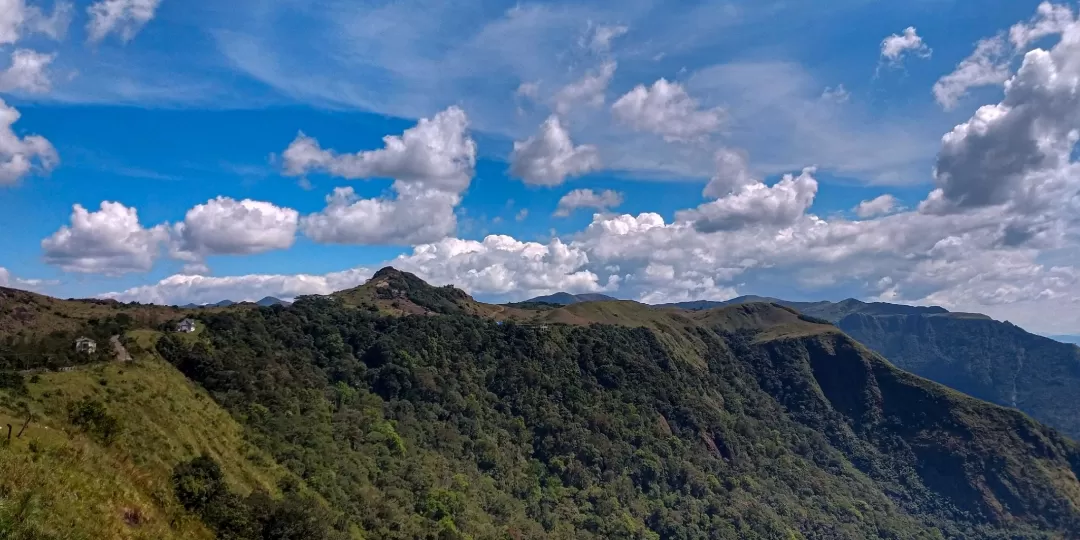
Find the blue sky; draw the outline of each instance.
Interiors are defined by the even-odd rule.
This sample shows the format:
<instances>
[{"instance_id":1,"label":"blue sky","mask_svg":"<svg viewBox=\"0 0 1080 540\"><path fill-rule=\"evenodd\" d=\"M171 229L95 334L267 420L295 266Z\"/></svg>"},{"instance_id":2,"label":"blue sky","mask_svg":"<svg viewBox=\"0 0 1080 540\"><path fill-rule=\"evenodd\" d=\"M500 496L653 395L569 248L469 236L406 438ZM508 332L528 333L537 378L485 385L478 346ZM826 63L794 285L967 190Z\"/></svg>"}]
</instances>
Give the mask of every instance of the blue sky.
<instances>
[{"instance_id":1,"label":"blue sky","mask_svg":"<svg viewBox=\"0 0 1080 540\"><path fill-rule=\"evenodd\" d=\"M1047 310L1070 311L1080 296L1074 225L1073 116L1056 112L1053 84L1025 94L1023 82L1045 68L1067 75L1073 71L1074 4L1015 1L658 2L431 2L132 0L74 2L11 0L9 20L0 20L0 58L13 58L0 80L0 99L22 116L0 135L0 161L35 164L0 181L0 283L64 297L108 295L127 300L179 303L318 293L359 284L382 265L393 264L439 283L455 283L487 301L515 300L560 290L592 291L652 302L762 294L797 299L877 299L983 312L1046 332L1080 332L1080 315L1044 320ZM1023 117L1005 126L977 112L984 106ZM943 81L961 81L953 101L934 91ZM46 139L57 159L27 141L31 133ZM72 222L73 206L85 209L86 220ZM978 57L979 40L999 48ZM1028 146L1016 133L1052 144Z\"/></svg>"}]
</instances>

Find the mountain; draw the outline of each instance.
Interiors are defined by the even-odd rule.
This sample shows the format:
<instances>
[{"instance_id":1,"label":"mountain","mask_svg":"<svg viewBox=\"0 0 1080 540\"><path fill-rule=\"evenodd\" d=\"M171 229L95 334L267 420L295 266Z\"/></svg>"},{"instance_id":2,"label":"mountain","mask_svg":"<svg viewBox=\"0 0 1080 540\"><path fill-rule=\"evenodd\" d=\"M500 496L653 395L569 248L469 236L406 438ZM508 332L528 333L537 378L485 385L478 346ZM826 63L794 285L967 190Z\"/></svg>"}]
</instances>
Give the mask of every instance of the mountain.
<instances>
[{"instance_id":1,"label":"mountain","mask_svg":"<svg viewBox=\"0 0 1080 540\"><path fill-rule=\"evenodd\" d=\"M852 314L835 323L846 333L884 356L901 368L981 399L1018 409L1075 437L1080 437L1080 407L1075 398L1080 386L1080 348L1029 333L1011 323L995 321L989 318L958 315L880 315Z\"/></svg>"},{"instance_id":2,"label":"mountain","mask_svg":"<svg viewBox=\"0 0 1080 540\"><path fill-rule=\"evenodd\" d=\"M432 287L413 275L387 267L360 287L274 309L240 306L198 312L199 334L163 333L122 316L129 306L94 306L95 327L122 330L137 361L131 365L100 364L38 378L0 377L0 413L18 423L20 401L41 413L42 428L15 443L17 463L0 449L0 538L70 537L72 522L89 537L300 538L452 538L991 539L1066 538L1080 527L1080 446L1021 413L964 395L899 369L824 320L776 303L757 302L699 311L660 309L629 301L586 302L541 311L482 304L454 287ZM243 446L212 447L177 437L218 431L243 434ZM172 373L172 385L201 395L193 403L177 402L171 386L154 384L144 365ZM39 321L70 320L54 313L82 316L83 305L54 300ZM102 454L116 456L118 473L88 484ZM7 332L0 332L0 366L22 356L4 356ZM36 459L46 459L30 477L16 472ZM68 386L59 376L81 376L82 386ZM153 313L182 317L184 312L162 307ZM146 429L158 415L167 415L157 431Z\"/></svg>"},{"instance_id":3,"label":"mountain","mask_svg":"<svg viewBox=\"0 0 1080 540\"><path fill-rule=\"evenodd\" d=\"M527 300L522 303L538 303L560 305L567 305L584 302L611 301L618 299L602 294L572 294L564 292L560 292L550 295L537 297Z\"/></svg>"},{"instance_id":4,"label":"mountain","mask_svg":"<svg viewBox=\"0 0 1080 540\"><path fill-rule=\"evenodd\" d=\"M1053 336L1046 336L1050 339L1063 343L1069 344L1080 345L1080 335L1055 335Z\"/></svg>"},{"instance_id":5,"label":"mountain","mask_svg":"<svg viewBox=\"0 0 1080 540\"><path fill-rule=\"evenodd\" d=\"M275 305L279 305L286 306L290 304L289 302L273 297L268 296L256 302L256 304L263 307L267 307Z\"/></svg>"},{"instance_id":6,"label":"mountain","mask_svg":"<svg viewBox=\"0 0 1080 540\"><path fill-rule=\"evenodd\" d=\"M1010 323L996 321L982 314L953 313L939 307L924 307L882 303L867 303L852 299L839 302L793 302L767 299L794 308L804 314L830 322L858 341L886 358L898 367L970 395L1004 406L1016 408L1074 437L1080 437L1080 407L1073 398L1080 386L1080 351L1077 347L1032 334ZM760 301L761 297L741 297L722 304L729 305ZM709 303L689 303L700 308Z\"/></svg>"}]
</instances>

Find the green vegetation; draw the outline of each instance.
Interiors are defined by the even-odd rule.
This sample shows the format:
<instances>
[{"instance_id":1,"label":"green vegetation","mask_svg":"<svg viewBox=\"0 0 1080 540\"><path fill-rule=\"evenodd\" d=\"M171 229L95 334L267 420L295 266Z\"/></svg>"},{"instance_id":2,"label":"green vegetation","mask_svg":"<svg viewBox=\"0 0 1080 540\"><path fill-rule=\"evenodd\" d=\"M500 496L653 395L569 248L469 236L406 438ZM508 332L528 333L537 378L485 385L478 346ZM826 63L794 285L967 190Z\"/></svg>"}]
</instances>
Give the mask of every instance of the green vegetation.
<instances>
[{"instance_id":1,"label":"green vegetation","mask_svg":"<svg viewBox=\"0 0 1080 540\"><path fill-rule=\"evenodd\" d=\"M301 494L294 483L284 482L285 497L278 501L264 491L256 491L244 498L234 492L228 485L218 463L208 456L202 455L190 461L177 465L172 478L177 499L184 508L195 513L217 533L218 538L230 540L323 540L329 537L328 514L324 506L312 497Z\"/></svg>"},{"instance_id":2,"label":"green vegetation","mask_svg":"<svg viewBox=\"0 0 1080 540\"><path fill-rule=\"evenodd\" d=\"M203 339L194 342L167 335L157 349L243 422L253 441L330 502L334 534L358 533L370 538L1049 538L1080 528L1080 449L1016 412L979 402L901 372L835 330L782 307L758 304L687 316L624 302L589 303L540 313L547 325L494 322L462 314L388 317L327 298L305 298L290 307L208 315ZM623 323L597 325L590 318Z\"/></svg>"},{"instance_id":3,"label":"green vegetation","mask_svg":"<svg viewBox=\"0 0 1080 540\"><path fill-rule=\"evenodd\" d=\"M853 314L839 320L836 325L856 339L887 358L900 368L930 379L975 397L1005 406L1014 407L1049 425L1057 428L1073 437L1080 437L1080 404L1075 397L1080 385L1080 348L1029 333L1014 325L985 318L952 313L931 315L877 315Z\"/></svg>"},{"instance_id":4,"label":"green vegetation","mask_svg":"<svg viewBox=\"0 0 1080 540\"><path fill-rule=\"evenodd\" d=\"M1057 539L1080 531L1080 447L1016 411L982 402L899 370L826 322L849 307L823 315L769 302L690 312L615 300L537 309L480 304L452 287L431 287L412 275L385 268L364 286L327 297L306 297L289 306L200 309L197 334L160 333L160 328L184 313L170 308L72 303L28 296L34 318L22 322L9 302L0 311L0 334L11 343L42 343L52 332L81 332L95 318L107 333L120 331L136 362L83 364L73 371L25 375L0 369L0 425L12 424L17 435L0 447L0 538L393 539L895 539Z\"/></svg>"},{"instance_id":5,"label":"green vegetation","mask_svg":"<svg viewBox=\"0 0 1080 540\"><path fill-rule=\"evenodd\" d=\"M67 372L42 373L22 378L22 390L0 389L0 538L16 540L65 539L188 539L213 538L213 534L197 517L184 510L173 495L171 476L177 463L205 453L219 462L227 483L240 494L261 491L277 494L279 479L291 476L243 437L242 428L204 392L168 364L149 354L159 333L146 330L129 335L129 349L137 359L132 363L102 363ZM7 441L7 424L14 426L11 441ZM21 437L16 436L29 417L30 421Z\"/></svg>"}]
</instances>

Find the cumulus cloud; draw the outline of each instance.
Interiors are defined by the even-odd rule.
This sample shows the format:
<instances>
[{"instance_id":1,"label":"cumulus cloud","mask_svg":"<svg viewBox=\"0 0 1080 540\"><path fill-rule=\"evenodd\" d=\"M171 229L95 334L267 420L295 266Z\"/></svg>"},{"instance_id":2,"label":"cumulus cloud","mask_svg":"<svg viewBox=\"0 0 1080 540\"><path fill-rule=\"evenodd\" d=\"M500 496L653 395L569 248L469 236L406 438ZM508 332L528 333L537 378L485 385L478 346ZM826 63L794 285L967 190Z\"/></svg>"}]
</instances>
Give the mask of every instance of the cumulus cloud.
<instances>
[{"instance_id":1,"label":"cumulus cloud","mask_svg":"<svg viewBox=\"0 0 1080 540\"><path fill-rule=\"evenodd\" d=\"M315 171L348 179L393 177L394 198L359 199L351 187L337 188L327 199L327 209L301 219L301 230L316 242L355 244L403 244L433 241L453 233L457 223L454 210L461 201L461 194L468 188L475 170L476 145L468 133L468 118L459 107L451 107L429 119L423 119L399 136L384 137L385 148L342 155L321 148L318 141L301 133L283 154L285 173L298 177Z\"/></svg>"},{"instance_id":2,"label":"cumulus cloud","mask_svg":"<svg viewBox=\"0 0 1080 540\"><path fill-rule=\"evenodd\" d=\"M102 0L91 5L86 9L90 19L87 25L88 39L92 42L100 42L112 33L116 33L124 42L130 41L154 16L162 0Z\"/></svg>"},{"instance_id":3,"label":"cumulus cloud","mask_svg":"<svg viewBox=\"0 0 1080 540\"><path fill-rule=\"evenodd\" d=\"M476 159L476 145L468 133L468 117L461 108L453 106L429 118L420 119L417 125L408 129L400 136L391 135L384 137L385 148L343 155L321 148L318 141L301 133L283 153L285 172L292 176L300 176L313 172L321 172L347 179L390 177L399 182L448 191L463 191L471 181Z\"/></svg>"},{"instance_id":4,"label":"cumulus cloud","mask_svg":"<svg viewBox=\"0 0 1080 540\"><path fill-rule=\"evenodd\" d=\"M100 296L126 302L131 301L168 305L183 305L188 303L203 304L217 302L224 298L236 301L256 301L267 296L290 300L302 295L325 294L361 285L373 275L373 270L362 267L323 275L272 275L256 274L237 276L215 277L179 274L168 277L154 284L132 288L124 291L107 293Z\"/></svg>"},{"instance_id":5,"label":"cumulus cloud","mask_svg":"<svg viewBox=\"0 0 1080 540\"><path fill-rule=\"evenodd\" d=\"M681 85L661 78L650 87L639 85L618 99L612 106L612 112L617 120L638 130L655 133L670 141L687 141L700 139L718 129L724 118L724 112L722 108L702 109L697 101L689 95Z\"/></svg>"},{"instance_id":6,"label":"cumulus cloud","mask_svg":"<svg viewBox=\"0 0 1080 540\"><path fill-rule=\"evenodd\" d=\"M541 125L537 134L524 141L515 141L511 159L511 174L522 179L529 184L552 186L562 184L568 177L579 176L599 168L601 164L598 149L591 145L574 146L569 133L562 124L557 116L552 115Z\"/></svg>"},{"instance_id":7,"label":"cumulus cloud","mask_svg":"<svg viewBox=\"0 0 1080 540\"><path fill-rule=\"evenodd\" d=\"M786 227L795 223L813 203L818 187L817 181L813 178L814 168L807 168L797 177L791 174L785 175L781 181L772 186L759 183L746 185L734 193L702 205L695 209L677 213L677 219L693 223L697 230L704 233L733 230L754 226L777 227Z\"/></svg>"},{"instance_id":8,"label":"cumulus cloud","mask_svg":"<svg viewBox=\"0 0 1080 540\"><path fill-rule=\"evenodd\" d=\"M719 198L732 193L746 186L761 182L751 172L749 168L748 157L744 151L731 148L720 148L715 154L716 172L704 189L703 195L710 198Z\"/></svg>"},{"instance_id":9,"label":"cumulus cloud","mask_svg":"<svg viewBox=\"0 0 1080 540\"><path fill-rule=\"evenodd\" d=\"M352 187L338 187L327 198L327 206L323 211L303 217L300 228L307 237L319 243L339 244L386 245L407 245L437 240L453 234L457 225L457 219L454 211L461 198L459 194L402 185L398 187L398 197L394 199L377 198L365 199L358 197Z\"/></svg>"},{"instance_id":10,"label":"cumulus cloud","mask_svg":"<svg viewBox=\"0 0 1080 540\"><path fill-rule=\"evenodd\" d=\"M860 202L853 210L859 218L871 218L891 213L898 208L898 201L892 194L884 194L873 199Z\"/></svg>"},{"instance_id":11,"label":"cumulus cloud","mask_svg":"<svg viewBox=\"0 0 1080 540\"><path fill-rule=\"evenodd\" d=\"M924 206L925 211L941 211L1009 204L1015 209L1028 214L1045 213L1047 206L1070 200L1077 187L1075 165L1070 158L1080 133L1080 61L1080 25L1075 24L1064 29L1061 39L1050 51L1036 49L1027 53L1020 68L1005 84L1005 96L1001 102L979 108L972 118L944 136L935 169L935 180L940 191L935 191Z\"/></svg>"},{"instance_id":12,"label":"cumulus cloud","mask_svg":"<svg viewBox=\"0 0 1080 540\"><path fill-rule=\"evenodd\" d=\"M924 58L931 57L932 51L918 34L915 27L909 27L904 30L902 34L894 34L887 37L881 42L881 59L893 65L898 65L909 54Z\"/></svg>"},{"instance_id":13,"label":"cumulus cloud","mask_svg":"<svg viewBox=\"0 0 1080 540\"><path fill-rule=\"evenodd\" d=\"M199 261L211 255L247 255L291 247L294 242L299 220L298 212L292 209L279 207L271 203L247 199L240 201L220 196L203 204L197 205L187 212L183 222L177 224L173 227L174 243L174 256L182 260Z\"/></svg>"},{"instance_id":14,"label":"cumulus cloud","mask_svg":"<svg viewBox=\"0 0 1080 540\"><path fill-rule=\"evenodd\" d=\"M13 126L22 115L16 110L0 99L0 186L14 184L32 172L49 173L59 161L57 151L48 140L38 135L27 135L21 138L13 131Z\"/></svg>"},{"instance_id":15,"label":"cumulus cloud","mask_svg":"<svg viewBox=\"0 0 1080 540\"><path fill-rule=\"evenodd\" d=\"M46 92L50 89L51 84L46 70L56 57L56 54L47 54L25 49L16 49L11 56L11 62L8 68L0 73L0 91L9 92L15 90L20 90L37 93Z\"/></svg>"},{"instance_id":16,"label":"cumulus cloud","mask_svg":"<svg viewBox=\"0 0 1080 540\"><path fill-rule=\"evenodd\" d=\"M594 107L598 107L604 104L606 91L615 72L617 65L614 61L605 61L598 70L590 70L580 79L564 87L554 95L554 110L562 116L568 113L576 106L580 104Z\"/></svg>"},{"instance_id":17,"label":"cumulus cloud","mask_svg":"<svg viewBox=\"0 0 1080 540\"><path fill-rule=\"evenodd\" d=\"M132 272L148 271L160 254L162 244L168 240L168 227L161 225L148 229L141 225L135 208L129 208L120 203L104 201L97 212L91 212L78 204L74 205L69 225L62 226L57 232L42 241L45 262L71 272L117 275Z\"/></svg>"},{"instance_id":18,"label":"cumulus cloud","mask_svg":"<svg viewBox=\"0 0 1080 540\"><path fill-rule=\"evenodd\" d=\"M947 110L953 109L970 88L1003 84L1010 76L1008 49L1003 36L996 37L981 40L977 43L975 51L968 57L959 63L954 71L938 80L933 87L933 92L938 103Z\"/></svg>"},{"instance_id":19,"label":"cumulus cloud","mask_svg":"<svg viewBox=\"0 0 1080 540\"><path fill-rule=\"evenodd\" d=\"M601 212L621 205L623 201L623 195L613 190L607 190L596 192L590 189L576 189L563 196L559 201L554 216L559 217L567 217L576 210L582 208L591 208Z\"/></svg>"}]
</instances>

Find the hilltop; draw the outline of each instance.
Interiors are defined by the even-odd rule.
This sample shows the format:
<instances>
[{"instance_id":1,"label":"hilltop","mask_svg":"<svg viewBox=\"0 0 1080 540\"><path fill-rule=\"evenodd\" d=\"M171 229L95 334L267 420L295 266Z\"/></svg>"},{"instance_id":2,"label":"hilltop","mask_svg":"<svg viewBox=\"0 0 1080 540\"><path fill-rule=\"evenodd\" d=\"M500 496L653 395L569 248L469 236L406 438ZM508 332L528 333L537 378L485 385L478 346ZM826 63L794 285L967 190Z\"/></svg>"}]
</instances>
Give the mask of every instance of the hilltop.
<instances>
[{"instance_id":1,"label":"hilltop","mask_svg":"<svg viewBox=\"0 0 1080 540\"><path fill-rule=\"evenodd\" d=\"M601 294L572 294L564 292L560 292L554 294L536 297L522 302L523 303L566 305L585 302L608 301L616 301L616 298Z\"/></svg>"}]
</instances>

